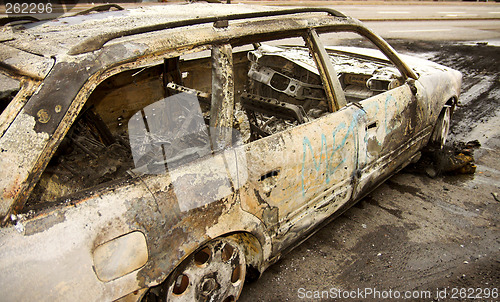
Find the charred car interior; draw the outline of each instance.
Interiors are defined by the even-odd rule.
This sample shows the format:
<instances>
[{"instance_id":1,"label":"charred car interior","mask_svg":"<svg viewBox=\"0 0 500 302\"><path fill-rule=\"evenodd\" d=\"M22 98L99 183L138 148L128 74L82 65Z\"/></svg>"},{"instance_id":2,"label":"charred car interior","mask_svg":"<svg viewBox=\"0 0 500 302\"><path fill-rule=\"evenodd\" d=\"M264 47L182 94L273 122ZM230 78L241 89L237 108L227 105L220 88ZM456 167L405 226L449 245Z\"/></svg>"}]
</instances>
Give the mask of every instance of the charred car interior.
<instances>
[{"instance_id":1,"label":"charred car interior","mask_svg":"<svg viewBox=\"0 0 500 302\"><path fill-rule=\"evenodd\" d=\"M422 147L442 145L460 89L460 73L437 64L400 57L386 42L354 19L329 9L269 9L199 4L168 6L172 19L163 20L167 9L161 6L137 9L130 15L125 11L103 12L86 16L67 17L40 26L8 25L0 33L13 39L2 39L1 74L2 79L0 128L2 209L1 250L2 288L14 300L42 296L48 300L84 299L91 301L236 301L246 279L256 278L271 264L322 225L341 214L380 183L417 158ZM373 44L373 49L349 48L339 43L330 44L329 36L341 32L355 33ZM21 290L17 284L29 282L37 275L32 291ZM112 22L105 34L93 22ZM198 18L190 18L191 5L204 13ZM20 274L15 269L20 260L29 264ZM144 26L131 28L127 21L135 20ZM279 20L279 28L268 26Z\"/></svg>"}]
</instances>

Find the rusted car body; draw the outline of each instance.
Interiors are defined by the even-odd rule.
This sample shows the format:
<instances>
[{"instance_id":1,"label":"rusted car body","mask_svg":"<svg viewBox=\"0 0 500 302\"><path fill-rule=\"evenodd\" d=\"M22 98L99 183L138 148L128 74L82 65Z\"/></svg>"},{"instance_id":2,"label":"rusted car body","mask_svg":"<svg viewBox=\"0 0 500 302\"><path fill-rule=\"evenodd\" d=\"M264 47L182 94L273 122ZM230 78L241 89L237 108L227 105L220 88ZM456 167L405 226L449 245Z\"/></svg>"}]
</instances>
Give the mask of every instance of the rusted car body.
<instances>
[{"instance_id":1,"label":"rusted car body","mask_svg":"<svg viewBox=\"0 0 500 302\"><path fill-rule=\"evenodd\" d=\"M168 300L236 301L246 277L256 277L277 259L413 160L418 159L419 151L427 146L441 147L446 137L449 120L459 96L461 76L457 71L423 60L400 56L383 40L358 21L333 10L316 8L290 9L229 5L192 4L148 7L62 18L41 24L4 25L0 34L0 68L3 84L0 123L0 208L3 225L0 231L0 287L4 299L12 301L35 300L60 301L137 301L155 295ZM322 34L352 31L372 42L381 53L359 48L324 47ZM300 37L302 47L267 45L265 41Z\"/></svg>"}]
</instances>

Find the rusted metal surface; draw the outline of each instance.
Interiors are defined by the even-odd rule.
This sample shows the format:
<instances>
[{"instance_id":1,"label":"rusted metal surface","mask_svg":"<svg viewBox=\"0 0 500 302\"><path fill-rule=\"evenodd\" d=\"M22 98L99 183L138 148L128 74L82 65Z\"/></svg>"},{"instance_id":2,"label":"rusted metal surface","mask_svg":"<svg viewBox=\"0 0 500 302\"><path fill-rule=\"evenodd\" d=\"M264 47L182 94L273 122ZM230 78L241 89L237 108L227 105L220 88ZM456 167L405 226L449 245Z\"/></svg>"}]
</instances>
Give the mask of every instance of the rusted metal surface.
<instances>
[{"instance_id":1,"label":"rusted metal surface","mask_svg":"<svg viewBox=\"0 0 500 302\"><path fill-rule=\"evenodd\" d=\"M13 47L0 43L0 60L7 69L19 74L39 80L44 79L54 65L53 59L38 56L28 52L23 52ZM2 32L2 35L6 35L6 32ZM8 35L7 37L2 37L5 39L9 39ZM14 36L12 32L12 40Z\"/></svg>"},{"instance_id":2,"label":"rusted metal surface","mask_svg":"<svg viewBox=\"0 0 500 302\"><path fill-rule=\"evenodd\" d=\"M232 49L229 44L223 44L212 46L212 64L218 64L219 66L212 66L212 95L210 111L210 128L217 132L211 134L213 139L214 149L217 150L230 146L232 142L232 136L231 138L233 120L234 102L233 64Z\"/></svg>"},{"instance_id":3,"label":"rusted metal surface","mask_svg":"<svg viewBox=\"0 0 500 302\"><path fill-rule=\"evenodd\" d=\"M245 280L246 272L246 264L244 251L240 245L233 241L231 237L222 237L211 241L202 247L182 263L169 278L165 287L158 288L158 296L162 297L166 296L168 301L201 301L209 299L216 301L226 301L226 299L235 300L241 292Z\"/></svg>"},{"instance_id":4,"label":"rusted metal surface","mask_svg":"<svg viewBox=\"0 0 500 302\"><path fill-rule=\"evenodd\" d=\"M241 20L289 15L301 13L322 12L327 13L335 17L345 18L345 16L341 13L332 9L324 8L306 8L284 9L274 9L268 8L268 11L241 13L242 7L240 7L238 13L227 14L229 10L223 9L213 12L217 16L210 16L206 17L198 16L194 19L179 20L141 27L136 27L126 30L104 34L102 34L97 37L86 40L83 43L72 48L69 53L73 55L82 54L82 53L96 50L102 47L107 42L120 37L162 30L162 29L182 27L214 22L214 27L227 27L228 22L231 20Z\"/></svg>"},{"instance_id":5,"label":"rusted metal surface","mask_svg":"<svg viewBox=\"0 0 500 302\"><path fill-rule=\"evenodd\" d=\"M16 116L27 101L27 100L35 90L39 87L40 81L32 81L28 79L23 79L19 92L17 92L15 96L3 111L0 120L0 136L3 136L6 130L15 118Z\"/></svg>"},{"instance_id":6,"label":"rusted metal surface","mask_svg":"<svg viewBox=\"0 0 500 302\"><path fill-rule=\"evenodd\" d=\"M0 36L18 36L0 41L6 55L0 57L5 74L21 79L24 86L0 116L0 215L7 224L0 229L0 284L6 300L37 300L134 301L142 298L146 291L164 298L176 293L180 299L238 297L245 275L256 278L286 250L311 234L320 225L337 216L381 182L413 160L429 140L444 105L454 107L459 96L460 74L437 64L398 56L388 44L354 19L317 12L239 20L234 15L241 7L198 5L205 18L234 14L228 23L161 29L164 22L194 22L191 6L179 6L175 16L165 17L164 7L102 13L102 19L91 16L75 16L14 33L4 29ZM343 31L360 32L380 48L387 58L359 63L364 50L324 48L316 32ZM95 38L115 38L96 50L75 56L66 53ZM304 38L305 47L276 47L257 43L287 37ZM144 28L153 27L154 32L116 38L138 24ZM237 46L252 44L255 49L232 53ZM250 14L266 9L245 6L242 12ZM194 283L183 290L184 274ZM55 62L32 54L55 55ZM104 31L97 23L113 20ZM204 56L203 50L210 50L212 55ZM231 244L233 253L224 249ZM214 278L215 271L225 272ZM28 58L25 65L18 58ZM19 286L30 283L30 289Z\"/></svg>"}]
</instances>

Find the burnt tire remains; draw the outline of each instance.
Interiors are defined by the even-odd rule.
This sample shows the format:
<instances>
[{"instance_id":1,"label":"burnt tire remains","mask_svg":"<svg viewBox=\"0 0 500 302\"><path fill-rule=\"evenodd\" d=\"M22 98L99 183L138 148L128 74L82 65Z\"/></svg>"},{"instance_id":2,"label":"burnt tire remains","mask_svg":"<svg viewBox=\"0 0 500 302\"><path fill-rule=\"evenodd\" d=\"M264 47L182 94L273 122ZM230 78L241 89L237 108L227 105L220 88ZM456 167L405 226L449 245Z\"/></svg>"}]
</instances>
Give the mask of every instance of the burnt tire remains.
<instances>
[{"instance_id":1,"label":"burnt tire remains","mask_svg":"<svg viewBox=\"0 0 500 302\"><path fill-rule=\"evenodd\" d=\"M161 285L161 289L155 293L160 301L184 301L188 302L197 301L236 301L240 294L244 283L246 272L246 264L244 252L241 246L231 239L227 238L218 238L209 242L188 257L169 277L165 283Z\"/></svg>"},{"instance_id":2,"label":"burnt tire remains","mask_svg":"<svg viewBox=\"0 0 500 302\"><path fill-rule=\"evenodd\" d=\"M446 142L450 126L451 116L451 107L445 106L441 112L438 118L433 132L429 142L429 147L433 148L438 150L443 148Z\"/></svg>"}]
</instances>

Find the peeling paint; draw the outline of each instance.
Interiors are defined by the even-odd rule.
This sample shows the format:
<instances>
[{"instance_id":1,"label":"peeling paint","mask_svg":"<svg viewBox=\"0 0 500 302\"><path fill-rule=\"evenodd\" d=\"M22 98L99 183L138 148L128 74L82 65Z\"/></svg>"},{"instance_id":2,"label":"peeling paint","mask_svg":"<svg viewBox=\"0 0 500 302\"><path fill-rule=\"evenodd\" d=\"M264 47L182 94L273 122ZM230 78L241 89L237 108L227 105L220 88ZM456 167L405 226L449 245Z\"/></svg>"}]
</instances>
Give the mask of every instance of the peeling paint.
<instances>
[{"instance_id":1,"label":"peeling paint","mask_svg":"<svg viewBox=\"0 0 500 302\"><path fill-rule=\"evenodd\" d=\"M42 150L45 142L49 139L49 135L45 133L37 133L34 129L36 123L35 118L24 113L20 113L17 117L15 123L9 127L0 141L0 147L3 151L0 160L0 166L10 168L4 168L0 169L0 183L2 198L0 205L0 212L1 216L5 216L10 209L19 189L23 184L22 182L28 177L28 171L24 168L32 166L37 156Z\"/></svg>"}]
</instances>

